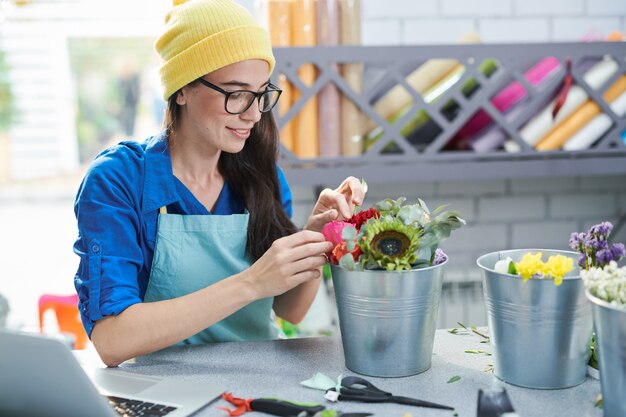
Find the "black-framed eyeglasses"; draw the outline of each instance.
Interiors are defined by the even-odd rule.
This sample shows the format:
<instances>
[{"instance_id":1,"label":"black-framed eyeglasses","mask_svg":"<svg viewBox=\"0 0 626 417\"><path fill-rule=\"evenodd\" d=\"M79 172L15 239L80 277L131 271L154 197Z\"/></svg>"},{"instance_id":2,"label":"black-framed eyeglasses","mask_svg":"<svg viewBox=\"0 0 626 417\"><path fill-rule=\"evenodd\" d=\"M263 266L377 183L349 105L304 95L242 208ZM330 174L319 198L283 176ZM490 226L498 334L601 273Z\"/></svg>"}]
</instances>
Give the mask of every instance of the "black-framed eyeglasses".
<instances>
[{"instance_id":1,"label":"black-framed eyeglasses","mask_svg":"<svg viewBox=\"0 0 626 417\"><path fill-rule=\"evenodd\" d=\"M247 111L253 103L255 99L258 101L259 111L262 113L270 112L276 104L282 92L278 87L270 83L265 90L261 92L257 92L246 90L227 91L209 82L202 78L197 78L198 81L205 86L221 93L225 96L224 107L226 112L234 115L243 113Z\"/></svg>"}]
</instances>

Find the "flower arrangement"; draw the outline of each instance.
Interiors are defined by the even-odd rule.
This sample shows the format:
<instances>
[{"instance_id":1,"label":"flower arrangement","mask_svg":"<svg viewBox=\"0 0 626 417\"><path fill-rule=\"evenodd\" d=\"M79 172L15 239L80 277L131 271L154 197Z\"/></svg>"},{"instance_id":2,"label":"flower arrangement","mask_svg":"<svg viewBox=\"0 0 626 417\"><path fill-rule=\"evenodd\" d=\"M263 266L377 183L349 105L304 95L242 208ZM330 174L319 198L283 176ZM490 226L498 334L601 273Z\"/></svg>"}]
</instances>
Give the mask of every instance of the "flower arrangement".
<instances>
[{"instance_id":1,"label":"flower arrangement","mask_svg":"<svg viewBox=\"0 0 626 417\"><path fill-rule=\"evenodd\" d=\"M322 231L326 239L335 245L331 252L327 254L330 262L347 270L372 270L381 269L389 271L398 271L414 269L440 264L446 261L447 257L439 247L440 243L454 231L466 223L456 211L444 211L445 206L439 207L431 212L423 200L418 198L416 204L404 205L406 199L402 197L396 200L388 198L378 202L367 210L358 212L351 218L344 221L334 221L327 224Z\"/></svg>"},{"instance_id":2,"label":"flower arrangement","mask_svg":"<svg viewBox=\"0 0 626 417\"><path fill-rule=\"evenodd\" d=\"M574 264L573 260L569 257L558 254L549 257L547 261L543 261L541 252L534 253L530 252L525 254L519 262L515 262L509 257L495 263L494 270L499 273L518 275L522 277L525 282L530 279L552 279L557 287L562 284L563 277L568 273L573 270Z\"/></svg>"},{"instance_id":3,"label":"flower arrangement","mask_svg":"<svg viewBox=\"0 0 626 417\"><path fill-rule=\"evenodd\" d=\"M572 233L570 239L570 247L580 252L579 265L584 268L581 272L581 277L590 293L596 297L615 305L626 306L626 266L620 268L617 263L626 255L626 249L623 243L609 244L608 238L613 229L613 225L609 222L603 222L593 226L585 233Z\"/></svg>"}]
</instances>

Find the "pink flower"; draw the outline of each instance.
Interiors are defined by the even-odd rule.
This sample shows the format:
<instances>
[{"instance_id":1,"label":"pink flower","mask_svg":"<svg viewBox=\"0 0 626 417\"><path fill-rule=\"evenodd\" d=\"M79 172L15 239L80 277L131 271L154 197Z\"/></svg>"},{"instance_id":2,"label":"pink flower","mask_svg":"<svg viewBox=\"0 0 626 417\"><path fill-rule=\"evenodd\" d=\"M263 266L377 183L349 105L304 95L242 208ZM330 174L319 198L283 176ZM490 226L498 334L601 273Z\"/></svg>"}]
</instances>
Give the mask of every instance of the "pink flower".
<instances>
[{"instance_id":1,"label":"pink flower","mask_svg":"<svg viewBox=\"0 0 626 417\"><path fill-rule=\"evenodd\" d=\"M344 241L342 237L342 230L347 226L354 226L349 223L344 221L335 220L330 222L325 225L321 232L324 236L327 241L332 242L336 246L340 243Z\"/></svg>"}]
</instances>

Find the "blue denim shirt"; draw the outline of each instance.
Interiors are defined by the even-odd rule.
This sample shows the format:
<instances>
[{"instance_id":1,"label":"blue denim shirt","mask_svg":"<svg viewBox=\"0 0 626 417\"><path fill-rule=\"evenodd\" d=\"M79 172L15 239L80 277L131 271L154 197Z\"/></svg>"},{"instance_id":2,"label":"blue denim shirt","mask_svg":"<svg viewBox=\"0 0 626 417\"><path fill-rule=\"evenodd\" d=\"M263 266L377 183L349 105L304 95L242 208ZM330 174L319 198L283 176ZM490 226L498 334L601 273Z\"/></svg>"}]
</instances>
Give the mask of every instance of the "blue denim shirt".
<instances>
[{"instance_id":1,"label":"blue denim shirt","mask_svg":"<svg viewBox=\"0 0 626 417\"><path fill-rule=\"evenodd\" d=\"M209 215L211 214L173 174L167 136L165 131L142 142L124 142L105 150L97 156L79 187L74 207L79 234L73 250L81 259L74 281L79 298L79 308L84 327L90 336L94 322L106 316L119 314L128 307L143 300L150 274L156 238L158 209L166 205L169 214ZM220 215L239 214L245 211L244 203L232 192L226 179L212 214ZM278 172L283 206L288 215L292 215L292 194L280 167Z\"/></svg>"}]
</instances>

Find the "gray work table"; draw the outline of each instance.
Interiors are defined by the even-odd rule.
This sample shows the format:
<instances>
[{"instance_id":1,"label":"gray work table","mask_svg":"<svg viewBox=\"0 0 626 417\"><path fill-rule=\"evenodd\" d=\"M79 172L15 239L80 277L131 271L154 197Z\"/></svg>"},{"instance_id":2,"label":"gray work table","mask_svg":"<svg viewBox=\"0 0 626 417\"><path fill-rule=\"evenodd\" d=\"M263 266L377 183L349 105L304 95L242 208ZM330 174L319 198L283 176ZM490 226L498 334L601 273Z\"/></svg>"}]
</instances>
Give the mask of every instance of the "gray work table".
<instances>
[{"instance_id":1,"label":"gray work table","mask_svg":"<svg viewBox=\"0 0 626 417\"><path fill-rule=\"evenodd\" d=\"M350 402L329 403L323 397L323 392L301 386L300 382L320 372L334 379L339 375L356 375L345 367L340 337L313 338L252 342L234 342L195 346L172 347L125 363L120 367L126 371L150 375L161 375L196 381L200 384L218 384L238 397L249 398L270 397L325 404L328 408L344 411L368 411L377 416L403 416L406 412L414 416L453 416L451 411L390 404L370 404ZM490 351L490 346L480 342L482 338L473 334L451 334L445 330L437 330L431 369L412 377L392 378L365 377L381 388L394 394L414 397L455 407L460 417L475 417L476 413L478 388L491 389L505 386L516 410L521 417L558 416L602 417L602 410L595 407L594 402L600 391L599 381L588 377L584 383L573 388L557 390L532 390L505 384L484 368L493 362L490 355L465 353L466 348ZM200 411L196 416L228 416L219 406L232 406L221 399ZM457 382L446 383L455 374L462 378ZM537 349L549 349L549 346L537 346ZM268 415L255 412L246 415Z\"/></svg>"}]
</instances>

